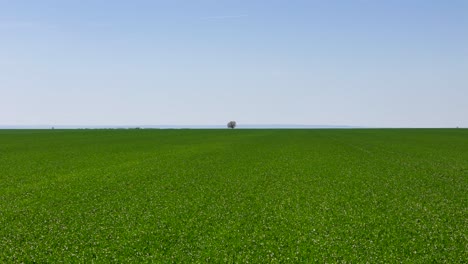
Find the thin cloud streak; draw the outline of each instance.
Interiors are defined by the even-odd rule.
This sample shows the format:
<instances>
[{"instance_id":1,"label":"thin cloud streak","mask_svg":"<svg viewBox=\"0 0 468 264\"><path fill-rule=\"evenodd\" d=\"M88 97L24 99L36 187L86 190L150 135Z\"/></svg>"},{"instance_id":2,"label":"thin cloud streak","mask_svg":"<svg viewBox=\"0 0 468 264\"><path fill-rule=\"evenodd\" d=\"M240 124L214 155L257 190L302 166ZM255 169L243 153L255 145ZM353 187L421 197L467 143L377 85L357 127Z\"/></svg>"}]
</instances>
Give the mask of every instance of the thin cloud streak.
<instances>
[{"instance_id":1,"label":"thin cloud streak","mask_svg":"<svg viewBox=\"0 0 468 264\"><path fill-rule=\"evenodd\" d=\"M226 15L222 16L210 16L200 18L203 20L218 20L231 19L244 18L249 16L247 15Z\"/></svg>"},{"instance_id":2,"label":"thin cloud streak","mask_svg":"<svg viewBox=\"0 0 468 264\"><path fill-rule=\"evenodd\" d=\"M0 29L14 30L31 29L41 29L56 28L56 26L54 25L31 21L21 21L7 20L1 21L0 19Z\"/></svg>"}]
</instances>

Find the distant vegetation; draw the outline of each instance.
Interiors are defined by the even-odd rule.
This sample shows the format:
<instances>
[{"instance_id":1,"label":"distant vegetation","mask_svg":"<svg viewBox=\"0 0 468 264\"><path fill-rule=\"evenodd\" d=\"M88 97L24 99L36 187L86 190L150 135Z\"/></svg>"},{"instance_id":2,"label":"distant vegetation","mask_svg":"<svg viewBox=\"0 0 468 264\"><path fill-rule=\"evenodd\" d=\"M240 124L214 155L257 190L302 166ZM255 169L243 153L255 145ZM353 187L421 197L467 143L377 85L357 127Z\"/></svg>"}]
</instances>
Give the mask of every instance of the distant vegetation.
<instances>
[{"instance_id":1,"label":"distant vegetation","mask_svg":"<svg viewBox=\"0 0 468 264\"><path fill-rule=\"evenodd\" d=\"M236 121L230 121L229 123L228 121L227 127L233 129L235 128L237 124Z\"/></svg>"},{"instance_id":2,"label":"distant vegetation","mask_svg":"<svg viewBox=\"0 0 468 264\"><path fill-rule=\"evenodd\" d=\"M468 239L468 129L374 130L145 130L50 130L2 130L0 134L0 262L52 263L63 262L135 263L148 262L239 262L400 263L466 263Z\"/></svg>"}]
</instances>

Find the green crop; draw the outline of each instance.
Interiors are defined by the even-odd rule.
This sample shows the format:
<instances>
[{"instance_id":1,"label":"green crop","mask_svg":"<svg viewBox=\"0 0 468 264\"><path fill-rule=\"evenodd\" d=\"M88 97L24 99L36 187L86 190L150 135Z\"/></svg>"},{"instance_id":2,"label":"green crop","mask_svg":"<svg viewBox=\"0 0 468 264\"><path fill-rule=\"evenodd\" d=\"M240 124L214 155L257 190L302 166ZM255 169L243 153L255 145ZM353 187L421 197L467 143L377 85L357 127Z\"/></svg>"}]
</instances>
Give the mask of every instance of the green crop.
<instances>
[{"instance_id":1,"label":"green crop","mask_svg":"<svg viewBox=\"0 0 468 264\"><path fill-rule=\"evenodd\" d=\"M468 129L425 129L277 130L142 130L0 130L0 262L87 262L105 263L110 262L138 263L143 262L246 262L393 263L397 262L424 263L468 263Z\"/></svg>"}]
</instances>

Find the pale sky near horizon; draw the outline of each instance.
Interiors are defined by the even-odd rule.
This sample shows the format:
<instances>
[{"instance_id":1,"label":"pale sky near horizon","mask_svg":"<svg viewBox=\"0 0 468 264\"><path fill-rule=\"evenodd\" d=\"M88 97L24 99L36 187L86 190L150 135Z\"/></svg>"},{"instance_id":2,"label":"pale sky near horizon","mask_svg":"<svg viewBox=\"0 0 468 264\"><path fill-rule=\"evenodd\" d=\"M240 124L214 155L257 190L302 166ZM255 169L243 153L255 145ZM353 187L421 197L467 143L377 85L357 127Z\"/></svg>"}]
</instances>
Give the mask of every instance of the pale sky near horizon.
<instances>
[{"instance_id":1,"label":"pale sky near horizon","mask_svg":"<svg viewBox=\"0 0 468 264\"><path fill-rule=\"evenodd\" d=\"M197 125L220 125L232 119L245 124L284 124L341 125L383 127L468 127L468 0L439 1L432 0L358 0L304 1L254 0L245 1L119 0L42 0L0 0L0 125L153 125L164 124Z\"/></svg>"}]
</instances>

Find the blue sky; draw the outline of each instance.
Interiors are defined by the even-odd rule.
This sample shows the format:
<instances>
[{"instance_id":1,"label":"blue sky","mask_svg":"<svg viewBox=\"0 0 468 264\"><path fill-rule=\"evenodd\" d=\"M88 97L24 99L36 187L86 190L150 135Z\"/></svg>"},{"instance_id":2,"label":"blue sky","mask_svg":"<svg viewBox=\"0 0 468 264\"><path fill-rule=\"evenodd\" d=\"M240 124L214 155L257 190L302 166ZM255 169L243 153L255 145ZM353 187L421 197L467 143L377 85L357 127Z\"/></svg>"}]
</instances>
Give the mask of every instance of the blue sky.
<instances>
[{"instance_id":1,"label":"blue sky","mask_svg":"<svg viewBox=\"0 0 468 264\"><path fill-rule=\"evenodd\" d=\"M388 0L277 1L273 0L225 1L138 0L132 1L61 0L23 1L0 0L0 125L147 125L170 124L198 125L205 124L219 125L233 119L245 124L316 124L391 127L468 127L468 1Z\"/></svg>"}]
</instances>

